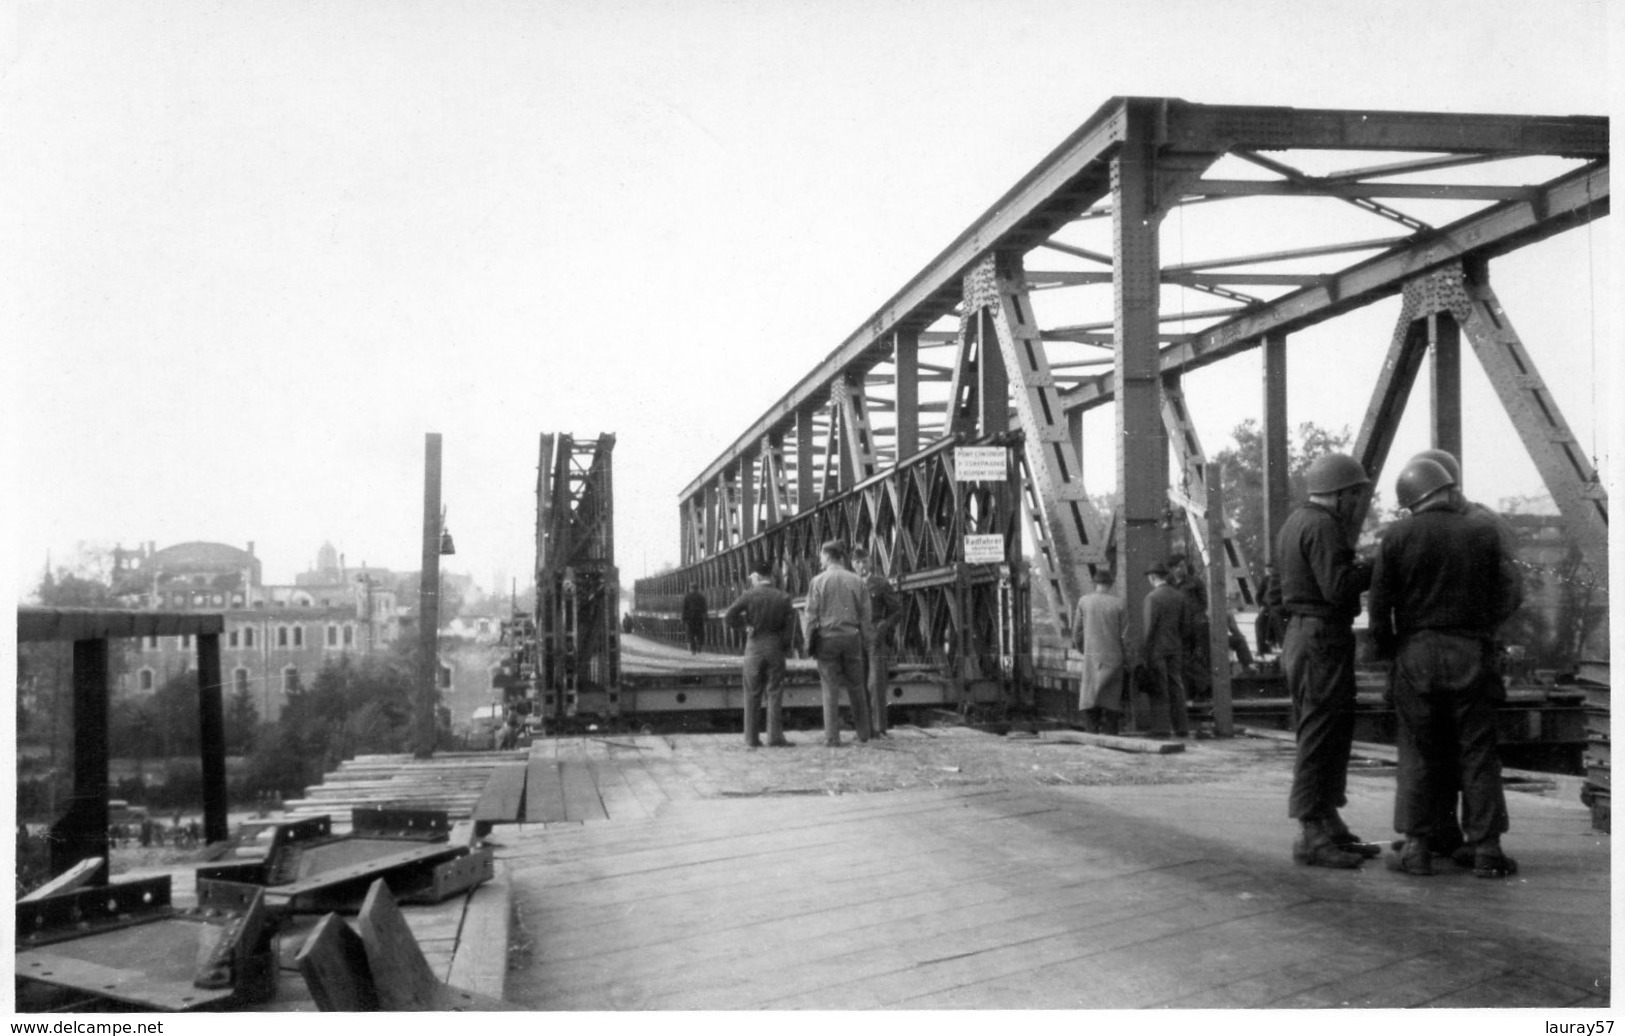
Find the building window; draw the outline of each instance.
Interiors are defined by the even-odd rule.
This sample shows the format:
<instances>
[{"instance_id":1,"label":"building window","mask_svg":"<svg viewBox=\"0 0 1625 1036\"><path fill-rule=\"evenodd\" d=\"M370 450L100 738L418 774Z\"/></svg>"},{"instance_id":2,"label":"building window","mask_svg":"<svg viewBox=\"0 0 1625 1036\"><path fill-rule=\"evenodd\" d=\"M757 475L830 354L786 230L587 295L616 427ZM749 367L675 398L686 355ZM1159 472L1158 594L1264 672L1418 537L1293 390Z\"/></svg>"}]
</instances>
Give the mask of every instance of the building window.
<instances>
[{"instance_id":1,"label":"building window","mask_svg":"<svg viewBox=\"0 0 1625 1036\"><path fill-rule=\"evenodd\" d=\"M146 638L146 648L152 650L159 650L159 637L155 635Z\"/></svg>"},{"instance_id":2,"label":"building window","mask_svg":"<svg viewBox=\"0 0 1625 1036\"><path fill-rule=\"evenodd\" d=\"M355 631L353 625L347 624L343 628L343 646L350 647L354 645L354 635Z\"/></svg>"},{"instance_id":3,"label":"building window","mask_svg":"<svg viewBox=\"0 0 1625 1036\"><path fill-rule=\"evenodd\" d=\"M338 646L338 627L334 624L329 624L326 628L326 646L330 648Z\"/></svg>"},{"instance_id":4,"label":"building window","mask_svg":"<svg viewBox=\"0 0 1625 1036\"><path fill-rule=\"evenodd\" d=\"M249 693L249 670L243 667L239 667L234 670L234 685L236 693L241 694L245 694Z\"/></svg>"},{"instance_id":5,"label":"building window","mask_svg":"<svg viewBox=\"0 0 1625 1036\"><path fill-rule=\"evenodd\" d=\"M192 645L192 638L190 634L183 634L177 638L179 650L189 650Z\"/></svg>"},{"instance_id":6,"label":"building window","mask_svg":"<svg viewBox=\"0 0 1625 1036\"><path fill-rule=\"evenodd\" d=\"M291 694L299 690L299 676L297 668L291 665L284 668L282 672L282 687L284 694Z\"/></svg>"},{"instance_id":7,"label":"building window","mask_svg":"<svg viewBox=\"0 0 1625 1036\"><path fill-rule=\"evenodd\" d=\"M138 685L140 690L145 691L152 691L154 688L154 671L150 668L143 668L139 671L138 678Z\"/></svg>"},{"instance_id":8,"label":"building window","mask_svg":"<svg viewBox=\"0 0 1625 1036\"><path fill-rule=\"evenodd\" d=\"M244 627L242 631L243 637L243 647L254 647L255 632L253 627Z\"/></svg>"},{"instance_id":9,"label":"building window","mask_svg":"<svg viewBox=\"0 0 1625 1036\"><path fill-rule=\"evenodd\" d=\"M491 666L489 671L490 681L490 687L493 689L500 689L503 685L502 678L503 666L499 663Z\"/></svg>"},{"instance_id":10,"label":"building window","mask_svg":"<svg viewBox=\"0 0 1625 1036\"><path fill-rule=\"evenodd\" d=\"M223 605L225 599L223 594L216 593L213 594L211 599L213 604L218 607Z\"/></svg>"},{"instance_id":11,"label":"building window","mask_svg":"<svg viewBox=\"0 0 1625 1036\"><path fill-rule=\"evenodd\" d=\"M442 689L449 689L452 685L452 668L442 663L438 666L438 686Z\"/></svg>"},{"instance_id":12,"label":"building window","mask_svg":"<svg viewBox=\"0 0 1625 1036\"><path fill-rule=\"evenodd\" d=\"M233 607L242 607L244 604L244 599L243 595L239 593L240 594L233 594L231 599Z\"/></svg>"},{"instance_id":13,"label":"building window","mask_svg":"<svg viewBox=\"0 0 1625 1036\"><path fill-rule=\"evenodd\" d=\"M233 648L239 647L239 632L235 629L228 631L228 647Z\"/></svg>"},{"instance_id":14,"label":"building window","mask_svg":"<svg viewBox=\"0 0 1625 1036\"><path fill-rule=\"evenodd\" d=\"M293 626L293 647L304 647L304 630L303 626Z\"/></svg>"},{"instance_id":15,"label":"building window","mask_svg":"<svg viewBox=\"0 0 1625 1036\"><path fill-rule=\"evenodd\" d=\"M289 643L289 629L285 626L279 626L277 629L277 647L287 647Z\"/></svg>"}]
</instances>

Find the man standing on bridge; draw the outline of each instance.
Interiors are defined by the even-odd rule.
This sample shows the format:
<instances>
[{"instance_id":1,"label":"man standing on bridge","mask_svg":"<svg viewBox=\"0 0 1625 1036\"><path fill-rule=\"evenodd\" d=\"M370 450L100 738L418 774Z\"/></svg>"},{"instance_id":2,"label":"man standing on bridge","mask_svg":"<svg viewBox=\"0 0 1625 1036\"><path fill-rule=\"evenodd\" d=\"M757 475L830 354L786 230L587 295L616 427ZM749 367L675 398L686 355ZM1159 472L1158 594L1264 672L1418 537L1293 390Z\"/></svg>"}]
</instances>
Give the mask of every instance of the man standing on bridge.
<instances>
[{"instance_id":1,"label":"man standing on bridge","mask_svg":"<svg viewBox=\"0 0 1625 1036\"><path fill-rule=\"evenodd\" d=\"M768 746L788 747L791 743L784 737L782 723L782 682L786 667L786 656L792 641L796 618L790 596L773 586L771 561L762 559L753 564L749 576L750 587L724 612L724 625L729 628L747 628L748 634L743 663L744 705L744 737L748 749L760 748L758 720L764 694L766 699Z\"/></svg>"},{"instance_id":2,"label":"man standing on bridge","mask_svg":"<svg viewBox=\"0 0 1625 1036\"><path fill-rule=\"evenodd\" d=\"M1293 847L1293 859L1302 865L1354 869L1375 852L1347 829L1337 810L1346 803L1347 768L1352 747L1356 690L1353 621L1360 611L1360 596L1370 584L1371 567L1355 556L1348 527L1369 479L1361 464L1347 454L1331 453L1314 460L1306 474L1309 500L1290 515L1279 532L1276 555L1281 572L1281 609L1287 615L1281 662L1291 699L1298 744L1288 815L1300 821L1301 832Z\"/></svg>"},{"instance_id":3,"label":"man standing on bridge","mask_svg":"<svg viewBox=\"0 0 1625 1036\"><path fill-rule=\"evenodd\" d=\"M686 633L690 654L698 654L703 644L704 630L708 607L705 596L696 585L691 587L682 600L681 607L681 617Z\"/></svg>"},{"instance_id":4,"label":"man standing on bridge","mask_svg":"<svg viewBox=\"0 0 1625 1036\"><path fill-rule=\"evenodd\" d=\"M860 577L845 567L849 552L843 543L832 540L821 545L822 572L811 581L807 592L803 619L805 640L817 663L821 679L826 747L840 746L839 698L843 690L850 704L857 741L866 744L871 730L866 698L864 655L874 642L871 604L868 588Z\"/></svg>"},{"instance_id":5,"label":"man standing on bridge","mask_svg":"<svg viewBox=\"0 0 1625 1036\"><path fill-rule=\"evenodd\" d=\"M1400 856L1390 862L1391 869L1417 876L1433 875L1431 851L1439 840L1459 837L1440 807L1461 789L1461 831L1472 850L1470 862L1478 878L1500 878L1516 872L1516 864L1501 851L1500 836L1509 828L1498 760L1495 711L1501 691L1494 663L1497 629L1516 609L1515 575L1495 524L1462 511L1452 492L1456 480L1440 462L1422 456L1412 460L1400 474L1396 488L1398 502L1412 513L1389 528L1377 552L1371 590L1371 633L1379 657L1392 660L1393 697L1398 719L1399 770L1394 827L1407 837Z\"/></svg>"},{"instance_id":6,"label":"man standing on bridge","mask_svg":"<svg viewBox=\"0 0 1625 1036\"><path fill-rule=\"evenodd\" d=\"M887 576L873 571L869 549L860 546L853 550L853 560L857 575L863 579L870 595L872 615L875 630L872 647L868 653L867 672L870 715L873 737L887 736L886 696L888 676L887 642L901 615L901 603Z\"/></svg>"},{"instance_id":7,"label":"man standing on bridge","mask_svg":"<svg viewBox=\"0 0 1625 1036\"><path fill-rule=\"evenodd\" d=\"M1150 701L1150 737L1167 738L1170 733L1170 720L1175 734L1183 738L1190 733L1182 668L1182 653L1187 634L1188 614L1182 594L1168 583L1169 571L1164 564L1154 564L1145 571L1152 591L1144 598L1142 607L1143 631L1142 661L1145 668Z\"/></svg>"}]
</instances>

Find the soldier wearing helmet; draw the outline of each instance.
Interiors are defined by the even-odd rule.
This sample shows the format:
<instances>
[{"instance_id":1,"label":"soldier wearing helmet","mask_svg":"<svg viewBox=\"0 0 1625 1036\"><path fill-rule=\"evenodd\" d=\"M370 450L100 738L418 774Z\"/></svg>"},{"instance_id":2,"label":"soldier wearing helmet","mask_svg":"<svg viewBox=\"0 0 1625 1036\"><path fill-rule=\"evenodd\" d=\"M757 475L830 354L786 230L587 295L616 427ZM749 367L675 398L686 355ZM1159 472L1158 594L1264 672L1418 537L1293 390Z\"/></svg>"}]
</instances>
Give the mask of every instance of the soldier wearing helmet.
<instances>
[{"instance_id":1,"label":"soldier wearing helmet","mask_svg":"<svg viewBox=\"0 0 1625 1036\"><path fill-rule=\"evenodd\" d=\"M1379 852L1350 832L1337 810L1346 803L1347 768L1353 739L1355 692L1353 619L1359 614L1361 593L1369 586L1370 568L1354 554L1350 524L1369 479L1360 463L1346 454L1334 453L1317 458L1307 472L1308 501L1288 516L1278 536L1276 556L1280 568L1281 608L1286 621L1281 660L1294 707L1297 751L1288 815L1300 821L1300 834L1293 847L1293 859L1300 864L1351 869Z\"/></svg>"},{"instance_id":2,"label":"soldier wearing helmet","mask_svg":"<svg viewBox=\"0 0 1625 1036\"><path fill-rule=\"evenodd\" d=\"M1494 529L1503 551L1503 579L1511 595L1510 608L1515 611L1523 599L1522 575L1517 566L1517 544L1512 529L1501 516L1483 505L1466 499L1463 490L1460 465L1456 457L1446 450L1434 448L1419 452L1410 459L1410 463L1423 459L1437 461L1447 472L1455 483L1448 490L1453 506L1472 520ZM1457 803L1459 786L1452 780L1440 783L1436 789L1440 797L1436 805L1429 845L1432 854L1455 856L1464 866L1472 862L1472 850L1461 831ZM1505 701L1505 688L1497 666L1488 689L1496 701ZM1503 647L1497 642L1493 654L1494 661L1499 662ZM1394 845L1396 849L1404 848L1401 842Z\"/></svg>"},{"instance_id":3,"label":"soldier wearing helmet","mask_svg":"<svg viewBox=\"0 0 1625 1036\"><path fill-rule=\"evenodd\" d=\"M1421 877L1433 874L1432 847L1455 833L1441 829L1440 803L1459 786L1463 801L1461 823L1476 875L1491 879L1516 872L1516 864L1501 851L1500 837L1509 827L1496 750L1494 647L1495 632L1517 607L1502 543L1493 525L1465 515L1452 491L1457 482L1450 471L1433 458L1419 457L1408 463L1396 482L1396 496L1412 513L1389 528L1377 551L1371 589L1371 632L1379 657L1392 661L1393 696L1398 720L1399 771L1394 826L1406 836L1400 855L1389 862L1392 869Z\"/></svg>"}]
</instances>

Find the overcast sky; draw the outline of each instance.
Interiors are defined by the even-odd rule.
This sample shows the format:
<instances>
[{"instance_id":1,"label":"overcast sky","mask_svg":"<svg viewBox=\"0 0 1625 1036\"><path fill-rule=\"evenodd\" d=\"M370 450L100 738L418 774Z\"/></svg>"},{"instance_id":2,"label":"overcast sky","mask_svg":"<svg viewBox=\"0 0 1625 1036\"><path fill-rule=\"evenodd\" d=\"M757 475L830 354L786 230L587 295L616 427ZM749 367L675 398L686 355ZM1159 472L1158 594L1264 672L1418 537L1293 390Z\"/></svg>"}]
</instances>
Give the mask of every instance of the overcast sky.
<instances>
[{"instance_id":1,"label":"overcast sky","mask_svg":"<svg viewBox=\"0 0 1625 1036\"><path fill-rule=\"evenodd\" d=\"M290 581L329 539L355 564L418 567L424 432L444 434L444 495L459 553L448 564L489 586L496 571L524 578L531 565L538 433L615 434L617 552L628 580L677 558L677 491L1049 150L1113 95L1164 95L1211 103L1594 115L1608 112L1608 3L1491 0L1375 2L779 2L383 3L47 2L0 7L0 174L11 449L5 451L14 582L31 587L45 559L87 543L255 542L269 581ZM1605 220L1496 263L1495 285L1587 451L1606 448L1610 299L1618 295ZM1294 338L1291 420L1357 428L1398 302ZM1469 360L1469 490L1486 500L1540 488ZM1257 362L1250 356L1191 378L1191 405L1210 453L1257 407ZM1111 489L1092 454L1090 491ZM1414 420L1395 451L1422 445ZM1163 255L1184 246L1170 220Z\"/></svg>"}]
</instances>

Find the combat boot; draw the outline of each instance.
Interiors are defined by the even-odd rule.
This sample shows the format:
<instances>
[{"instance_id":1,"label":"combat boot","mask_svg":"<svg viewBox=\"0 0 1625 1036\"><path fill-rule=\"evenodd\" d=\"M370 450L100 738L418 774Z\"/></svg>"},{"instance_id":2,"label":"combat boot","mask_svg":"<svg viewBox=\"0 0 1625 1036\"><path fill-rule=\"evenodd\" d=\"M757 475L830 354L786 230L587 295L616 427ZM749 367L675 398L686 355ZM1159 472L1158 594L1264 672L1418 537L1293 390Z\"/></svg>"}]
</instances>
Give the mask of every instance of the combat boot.
<instances>
[{"instance_id":1,"label":"combat boot","mask_svg":"<svg viewBox=\"0 0 1625 1036\"><path fill-rule=\"evenodd\" d=\"M1381 855L1381 845L1374 843L1367 843L1351 832L1335 809L1325 821L1326 829L1334 844L1346 852L1354 853L1366 858L1374 858Z\"/></svg>"},{"instance_id":2,"label":"combat boot","mask_svg":"<svg viewBox=\"0 0 1625 1036\"><path fill-rule=\"evenodd\" d=\"M1493 836L1479 842L1474 848L1473 868L1475 877L1487 879L1503 878L1517 873L1517 863L1510 857L1505 855L1501 848L1498 837Z\"/></svg>"},{"instance_id":3,"label":"combat boot","mask_svg":"<svg viewBox=\"0 0 1625 1036\"><path fill-rule=\"evenodd\" d=\"M1425 838L1417 837L1410 837L1403 843L1403 848L1386 862L1389 870L1414 876L1425 877L1434 875L1432 856Z\"/></svg>"},{"instance_id":4,"label":"combat boot","mask_svg":"<svg viewBox=\"0 0 1625 1036\"><path fill-rule=\"evenodd\" d=\"M1358 868L1364 861L1365 857L1356 853L1346 851L1336 844L1322 822L1318 820L1303 820L1301 824L1301 831L1292 848L1294 862L1300 865L1345 869Z\"/></svg>"}]
</instances>

